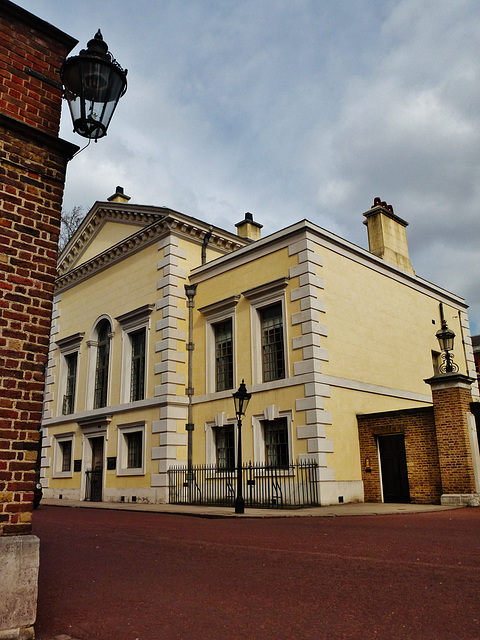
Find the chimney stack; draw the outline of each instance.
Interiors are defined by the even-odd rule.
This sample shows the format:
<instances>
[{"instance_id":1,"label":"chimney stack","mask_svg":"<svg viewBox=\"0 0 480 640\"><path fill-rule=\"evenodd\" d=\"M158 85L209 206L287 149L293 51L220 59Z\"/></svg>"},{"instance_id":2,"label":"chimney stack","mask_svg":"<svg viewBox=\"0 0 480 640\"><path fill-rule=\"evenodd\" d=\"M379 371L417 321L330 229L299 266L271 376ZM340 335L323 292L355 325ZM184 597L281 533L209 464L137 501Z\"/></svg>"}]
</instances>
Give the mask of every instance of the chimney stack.
<instances>
[{"instance_id":1,"label":"chimney stack","mask_svg":"<svg viewBox=\"0 0 480 640\"><path fill-rule=\"evenodd\" d=\"M131 198L128 196L124 194L124 190L122 186L117 186L116 188L116 192L111 196L106 199L110 202L123 203L127 203Z\"/></svg>"},{"instance_id":2,"label":"chimney stack","mask_svg":"<svg viewBox=\"0 0 480 640\"><path fill-rule=\"evenodd\" d=\"M375 255L381 258L387 263L405 272L415 275L414 271L409 258L406 230L408 223L394 214L393 207L380 199L376 197L371 209L363 214L366 219L363 223L367 226L369 246L369 251Z\"/></svg>"},{"instance_id":3,"label":"chimney stack","mask_svg":"<svg viewBox=\"0 0 480 640\"><path fill-rule=\"evenodd\" d=\"M253 216L250 212L246 212L244 220L243 220L235 225L237 228L237 236L254 241L261 239L261 230L263 226L253 220Z\"/></svg>"}]
</instances>

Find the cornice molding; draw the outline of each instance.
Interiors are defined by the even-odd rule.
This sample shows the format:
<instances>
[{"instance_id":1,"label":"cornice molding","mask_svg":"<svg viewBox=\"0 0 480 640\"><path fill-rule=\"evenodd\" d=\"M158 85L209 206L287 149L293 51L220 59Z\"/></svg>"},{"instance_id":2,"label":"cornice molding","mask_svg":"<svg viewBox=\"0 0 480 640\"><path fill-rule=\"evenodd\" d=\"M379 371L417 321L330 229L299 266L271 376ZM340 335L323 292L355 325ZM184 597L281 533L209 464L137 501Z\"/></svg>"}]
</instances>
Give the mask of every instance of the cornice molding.
<instances>
[{"instance_id":1,"label":"cornice molding","mask_svg":"<svg viewBox=\"0 0 480 640\"><path fill-rule=\"evenodd\" d=\"M186 238L201 245L206 234L210 233L209 246L213 246L226 254L246 245L243 240L219 229L213 229L206 223L196 224L200 221L182 215L178 216L169 210L159 209L159 213L125 208L111 208L106 205L98 208L94 216L89 219L81 231L78 238L58 266L58 274L55 293L59 293L92 276L106 268L128 257L164 236L170 234ZM100 254L75 267L75 259L80 257L81 250L92 236L98 229L100 224L107 220L119 220L133 224L140 222L145 222L146 226Z\"/></svg>"},{"instance_id":2,"label":"cornice molding","mask_svg":"<svg viewBox=\"0 0 480 640\"><path fill-rule=\"evenodd\" d=\"M7 16L12 19L17 20L32 28L65 45L70 52L78 43L78 40L76 39L35 15L7 0L3 0L0 7L0 11L3 16Z\"/></svg>"},{"instance_id":3,"label":"cornice molding","mask_svg":"<svg viewBox=\"0 0 480 640\"><path fill-rule=\"evenodd\" d=\"M95 214L89 218L79 229L78 237L74 241L69 250L60 256L59 262L57 267L58 275L62 276L68 271L75 267L75 263L80 256L83 250L104 224L108 221L118 221L129 224L143 224L145 228L164 216L160 214L145 212L126 211L121 209L97 208Z\"/></svg>"},{"instance_id":4,"label":"cornice molding","mask_svg":"<svg viewBox=\"0 0 480 640\"><path fill-rule=\"evenodd\" d=\"M233 310L238 303L240 299L241 295L232 295L232 296L214 303L208 305L198 309L200 313L207 316L213 314L221 313L231 309Z\"/></svg>"},{"instance_id":5,"label":"cornice molding","mask_svg":"<svg viewBox=\"0 0 480 640\"><path fill-rule=\"evenodd\" d=\"M253 302L261 298L277 293L281 291L287 287L290 279L289 277L282 277L280 278L263 284L242 292L242 295Z\"/></svg>"},{"instance_id":6,"label":"cornice molding","mask_svg":"<svg viewBox=\"0 0 480 640\"><path fill-rule=\"evenodd\" d=\"M168 227L163 219L148 226L133 234L124 240L91 259L70 270L60 274L56 281L55 294L63 291L85 280L108 267L120 261L136 252L155 241L164 233L168 231Z\"/></svg>"},{"instance_id":7,"label":"cornice molding","mask_svg":"<svg viewBox=\"0 0 480 640\"><path fill-rule=\"evenodd\" d=\"M460 310L466 311L468 307L463 298L421 278L416 274L409 274L387 263L383 259L356 245L306 220L303 220L254 242L230 255L220 257L203 265L193 268L190 274L190 282L197 284L242 265L286 247L302 239L310 240L322 247L333 251L410 287L423 292Z\"/></svg>"},{"instance_id":8,"label":"cornice molding","mask_svg":"<svg viewBox=\"0 0 480 640\"><path fill-rule=\"evenodd\" d=\"M64 158L66 161L70 160L79 149L77 145L73 144L45 131L41 130L13 117L8 116L0 112L0 126L15 133L17 135L23 137L27 141L33 141L40 146L48 149ZM29 165L25 164L24 169L38 173L38 166L29 163ZM1 160L7 162L6 157Z\"/></svg>"}]
</instances>

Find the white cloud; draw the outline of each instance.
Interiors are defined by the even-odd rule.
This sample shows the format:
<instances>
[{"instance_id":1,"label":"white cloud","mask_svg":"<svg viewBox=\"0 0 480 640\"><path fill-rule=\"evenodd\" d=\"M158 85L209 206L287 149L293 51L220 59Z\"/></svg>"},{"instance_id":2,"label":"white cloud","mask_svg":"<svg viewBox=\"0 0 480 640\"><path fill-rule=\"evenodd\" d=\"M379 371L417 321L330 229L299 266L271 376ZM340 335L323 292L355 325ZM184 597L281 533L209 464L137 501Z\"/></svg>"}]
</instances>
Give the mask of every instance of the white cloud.
<instances>
[{"instance_id":1,"label":"white cloud","mask_svg":"<svg viewBox=\"0 0 480 640\"><path fill-rule=\"evenodd\" d=\"M69 166L65 199L66 208L107 198L119 183L134 202L166 205L231 229L248 209L268 232L305 217L365 247L367 241L362 214L378 195L393 205L397 214L411 223L407 230L412 264L419 275L468 298L476 328L480 332L480 293L477 286L480 194L480 146L479 142L480 62L477 49L480 30L480 6L476 0L350 0L344 3L327 0L181 0L114 0L74 2L70 0L16 0L20 5L78 38L80 50L100 26L114 56L129 69L127 94L121 101L106 139L82 152ZM73 134L65 112L61 135L80 144Z\"/></svg>"}]
</instances>

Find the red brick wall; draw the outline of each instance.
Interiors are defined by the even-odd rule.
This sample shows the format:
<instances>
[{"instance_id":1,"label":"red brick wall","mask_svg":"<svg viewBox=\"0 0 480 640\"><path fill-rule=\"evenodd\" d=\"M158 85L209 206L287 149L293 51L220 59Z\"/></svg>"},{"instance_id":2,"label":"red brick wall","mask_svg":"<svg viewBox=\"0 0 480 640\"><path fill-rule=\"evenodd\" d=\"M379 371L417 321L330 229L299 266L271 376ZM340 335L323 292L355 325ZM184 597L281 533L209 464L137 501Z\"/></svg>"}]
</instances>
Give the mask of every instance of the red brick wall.
<instances>
[{"instance_id":1,"label":"red brick wall","mask_svg":"<svg viewBox=\"0 0 480 640\"><path fill-rule=\"evenodd\" d=\"M0 72L1 89L0 102L0 112L13 117L47 133L57 136L60 122L61 102L61 90L31 75L28 70L33 70L60 84L59 70L66 56L76 43L74 39L10 3L0 9Z\"/></svg>"},{"instance_id":2,"label":"red brick wall","mask_svg":"<svg viewBox=\"0 0 480 640\"><path fill-rule=\"evenodd\" d=\"M24 72L27 66L57 80L60 65L75 41L24 11L7 2L0 5L0 326L0 534L22 534L31 532L32 503L43 396L44 372L48 350L53 288L55 275L58 233L67 160L76 147L57 139L61 104L61 92L44 81L37 80Z\"/></svg>"},{"instance_id":3,"label":"red brick wall","mask_svg":"<svg viewBox=\"0 0 480 640\"><path fill-rule=\"evenodd\" d=\"M472 493L476 492L472 455L467 417L472 399L470 388L465 388L461 386L450 388L436 389L432 384L432 397L433 397L439 457L442 473L443 494L459 494Z\"/></svg>"},{"instance_id":4,"label":"red brick wall","mask_svg":"<svg viewBox=\"0 0 480 640\"><path fill-rule=\"evenodd\" d=\"M381 491L380 470L376 437L382 435L403 434L405 438L405 445L411 502L415 504L426 504L439 503L442 492L442 488L434 419L433 408L428 407L395 412L390 412L357 416L362 467L362 477L364 484L365 501L377 502L381 501ZM365 460L368 456L371 462L371 472L367 472L365 468Z\"/></svg>"}]
</instances>

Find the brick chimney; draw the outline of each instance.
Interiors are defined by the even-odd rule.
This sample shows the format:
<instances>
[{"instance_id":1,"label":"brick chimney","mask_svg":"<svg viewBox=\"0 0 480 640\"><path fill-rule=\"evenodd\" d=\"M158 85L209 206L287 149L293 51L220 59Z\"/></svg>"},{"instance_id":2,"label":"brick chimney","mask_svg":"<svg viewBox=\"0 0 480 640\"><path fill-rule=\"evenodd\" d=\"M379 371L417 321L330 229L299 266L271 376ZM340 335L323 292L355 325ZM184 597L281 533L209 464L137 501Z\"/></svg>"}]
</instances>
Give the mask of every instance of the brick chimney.
<instances>
[{"instance_id":1,"label":"brick chimney","mask_svg":"<svg viewBox=\"0 0 480 640\"><path fill-rule=\"evenodd\" d=\"M261 230L263 226L253 220L253 216L251 213L247 212L244 219L240 222L235 225L237 228L237 236L254 241L261 239Z\"/></svg>"},{"instance_id":2,"label":"brick chimney","mask_svg":"<svg viewBox=\"0 0 480 640\"><path fill-rule=\"evenodd\" d=\"M369 246L369 251L382 259L389 264L403 271L413 275L415 274L409 258L406 230L408 223L394 214L392 206L376 197L371 209L363 214L366 219L363 223L367 226Z\"/></svg>"}]
</instances>

